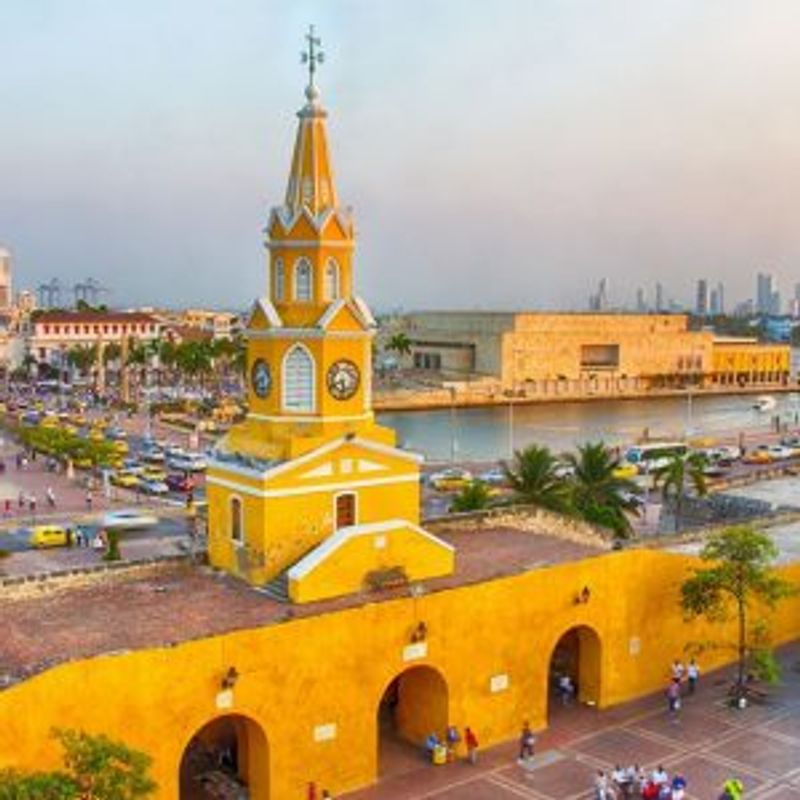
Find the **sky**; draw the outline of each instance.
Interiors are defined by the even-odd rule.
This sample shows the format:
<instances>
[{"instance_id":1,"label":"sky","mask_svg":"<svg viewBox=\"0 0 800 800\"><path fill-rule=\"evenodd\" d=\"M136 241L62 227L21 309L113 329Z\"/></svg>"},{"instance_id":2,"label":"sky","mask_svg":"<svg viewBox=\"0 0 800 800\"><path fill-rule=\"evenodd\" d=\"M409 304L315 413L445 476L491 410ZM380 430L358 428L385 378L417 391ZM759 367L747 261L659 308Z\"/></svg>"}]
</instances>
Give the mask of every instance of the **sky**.
<instances>
[{"instance_id":1,"label":"sky","mask_svg":"<svg viewBox=\"0 0 800 800\"><path fill-rule=\"evenodd\" d=\"M32 287L57 275L67 285L92 275L111 290L106 300L118 305L153 304L243 307L267 289L262 233L269 208L282 200L305 75L298 60L307 24L316 23L327 58L317 77L325 106L340 202L354 207L358 231L356 278L361 293L377 308L583 308L600 278L607 277L613 304L632 303L640 285L651 299L657 280L678 300L690 301L697 278L725 282L728 300L754 295L756 270L773 271L786 298L800 279L800 47L800 4L795 0L495 0L491 4L457 0L136 0L5 0L0 5L3 36L0 98L0 240L14 251L16 285Z\"/></svg>"}]
</instances>

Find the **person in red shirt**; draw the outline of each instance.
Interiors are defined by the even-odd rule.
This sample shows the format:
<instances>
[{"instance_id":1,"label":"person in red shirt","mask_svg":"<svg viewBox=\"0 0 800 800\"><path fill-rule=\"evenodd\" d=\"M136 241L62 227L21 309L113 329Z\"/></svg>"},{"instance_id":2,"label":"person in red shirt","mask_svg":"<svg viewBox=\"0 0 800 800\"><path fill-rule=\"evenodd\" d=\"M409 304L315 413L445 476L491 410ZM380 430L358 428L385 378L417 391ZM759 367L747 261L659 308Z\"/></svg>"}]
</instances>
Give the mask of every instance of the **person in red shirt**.
<instances>
[{"instance_id":1,"label":"person in red shirt","mask_svg":"<svg viewBox=\"0 0 800 800\"><path fill-rule=\"evenodd\" d=\"M464 739L467 752L467 759L471 764L475 764L477 761L477 751L479 744L476 736L470 727L466 726L464 732Z\"/></svg>"}]
</instances>

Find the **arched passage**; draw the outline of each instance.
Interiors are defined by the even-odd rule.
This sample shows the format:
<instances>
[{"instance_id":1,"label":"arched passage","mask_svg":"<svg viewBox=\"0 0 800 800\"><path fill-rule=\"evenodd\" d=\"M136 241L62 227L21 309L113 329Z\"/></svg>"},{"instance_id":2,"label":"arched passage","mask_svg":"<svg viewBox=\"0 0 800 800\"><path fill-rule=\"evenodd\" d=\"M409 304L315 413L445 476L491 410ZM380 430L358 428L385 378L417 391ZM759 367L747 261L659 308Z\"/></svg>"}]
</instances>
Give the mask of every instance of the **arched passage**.
<instances>
[{"instance_id":1,"label":"arched passage","mask_svg":"<svg viewBox=\"0 0 800 800\"><path fill-rule=\"evenodd\" d=\"M429 666L416 666L406 670L392 680L385 689L379 703L377 714L378 748L378 775L383 777L419 767L424 742L429 734L436 733L440 739L444 739L449 721L449 700L447 683L439 671Z\"/></svg>"},{"instance_id":2,"label":"arched passage","mask_svg":"<svg viewBox=\"0 0 800 800\"><path fill-rule=\"evenodd\" d=\"M212 798L245 796L250 800L269 800L269 767L267 739L260 725L244 715L232 714L216 718L202 727L193 735L183 752L180 765L180 800L208 800ZM246 796L242 794L244 788L247 792Z\"/></svg>"},{"instance_id":3,"label":"arched passage","mask_svg":"<svg viewBox=\"0 0 800 800\"><path fill-rule=\"evenodd\" d=\"M595 630L585 624L568 629L559 639L552 650L548 671L548 694L550 714L566 705L572 705L575 699L579 705L597 706L600 700L601 684L601 641ZM573 696L566 698L559 688L560 682L564 675L568 677L575 691Z\"/></svg>"}]
</instances>

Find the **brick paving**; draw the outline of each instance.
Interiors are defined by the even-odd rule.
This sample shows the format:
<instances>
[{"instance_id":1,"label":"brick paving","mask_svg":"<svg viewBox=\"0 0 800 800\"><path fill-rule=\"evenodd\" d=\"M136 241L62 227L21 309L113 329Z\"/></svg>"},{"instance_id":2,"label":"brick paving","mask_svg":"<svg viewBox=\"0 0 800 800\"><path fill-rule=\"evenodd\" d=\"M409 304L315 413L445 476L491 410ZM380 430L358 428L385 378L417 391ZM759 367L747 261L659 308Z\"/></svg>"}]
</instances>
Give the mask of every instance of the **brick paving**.
<instances>
[{"instance_id":1,"label":"brick paving","mask_svg":"<svg viewBox=\"0 0 800 800\"><path fill-rule=\"evenodd\" d=\"M402 774L394 774L372 788L346 795L346 800L454 800L461 797L470 800L588 800L593 797L592 782L597 769L611 770L616 762L625 765L637 762L649 769L661 763L670 775L681 773L688 779L687 800L717 800L724 780L734 776L743 781L747 800L800 800L800 642L780 650L783 673L781 684L769 689L767 702L742 710L729 708L724 699L731 668L705 676L696 696L686 698L678 723L669 720L661 693L602 712L586 709L557 709L550 728L539 736L536 757L524 767L516 763L516 741L482 752L477 767L461 761L440 768L423 764L421 757Z\"/></svg>"}]
</instances>

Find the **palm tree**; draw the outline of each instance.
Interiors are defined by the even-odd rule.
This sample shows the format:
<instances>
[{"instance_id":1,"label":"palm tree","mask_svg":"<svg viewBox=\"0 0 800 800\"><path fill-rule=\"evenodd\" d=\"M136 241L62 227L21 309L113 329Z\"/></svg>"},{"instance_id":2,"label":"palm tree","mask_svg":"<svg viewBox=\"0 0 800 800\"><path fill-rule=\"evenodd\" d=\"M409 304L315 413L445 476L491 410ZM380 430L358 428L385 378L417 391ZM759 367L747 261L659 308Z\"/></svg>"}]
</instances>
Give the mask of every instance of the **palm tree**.
<instances>
[{"instance_id":1,"label":"palm tree","mask_svg":"<svg viewBox=\"0 0 800 800\"><path fill-rule=\"evenodd\" d=\"M653 472L655 488L661 486L661 492L665 501L673 500L674 510L675 532L679 531L682 519L683 504L689 487L693 487L698 496L703 496L707 494L707 484L704 470L707 464L705 456L700 453L694 452L687 455L676 454L672 456L669 462Z\"/></svg>"},{"instance_id":2,"label":"palm tree","mask_svg":"<svg viewBox=\"0 0 800 800\"><path fill-rule=\"evenodd\" d=\"M512 464L504 462L502 466L508 481L514 491L517 500L557 512L566 512L570 506L569 484L558 475L558 460L546 446L531 445L522 450L515 450Z\"/></svg>"},{"instance_id":3,"label":"palm tree","mask_svg":"<svg viewBox=\"0 0 800 800\"><path fill-rule=\"evenodd\" d=\"M411 353L411 340L405 333L399 332L391 336L385 348L388 351L395 351L400 357L408 355Z\"/></svg>"},{"instance_id":4,"label":"palm tree","mask_svg":"<svg viewBox=\"0 0 800 800\"><path fill-rule=\"evenodd\" d=\"M467 512L480 510L486 508L490 503L491 499L487 485L483 481L477 480L466 484L454 498L449 511L456 512Z\"/></svg>"},{"instance_id":5,"label":"palm tree","mask_svg":"<svg viewBox=\"0 0 800 800\"><path fill-rule=\"evenodd\" d=\"M629 538L631 531L631 523L627 512L637 513L638 509L635 494L638 488L632 480L616 477L614 473L619 465L619 459L612 454L602 442L584 444L579 447L577 454L568 454L567 459L574 471L572 479L573 502L576 510L584 519L611 530L617 539Z\"/></svg>"}]
</instances>

